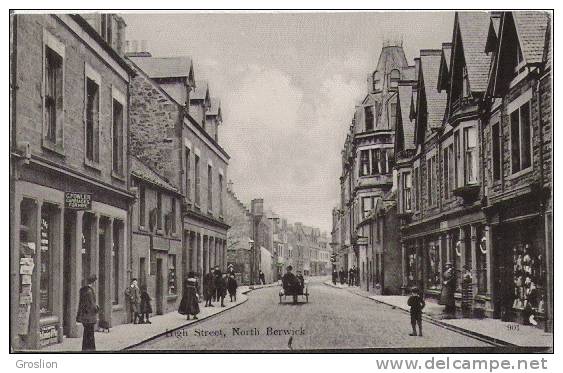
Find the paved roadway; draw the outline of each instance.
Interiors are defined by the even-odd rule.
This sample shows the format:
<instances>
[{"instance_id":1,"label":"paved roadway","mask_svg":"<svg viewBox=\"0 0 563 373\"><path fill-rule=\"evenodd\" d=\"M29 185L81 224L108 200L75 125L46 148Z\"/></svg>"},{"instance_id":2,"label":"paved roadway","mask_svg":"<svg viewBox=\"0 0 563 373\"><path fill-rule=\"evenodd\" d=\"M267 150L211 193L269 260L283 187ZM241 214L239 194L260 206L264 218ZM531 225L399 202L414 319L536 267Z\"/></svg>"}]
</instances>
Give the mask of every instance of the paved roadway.
<instances>
[{"instance_id":1,"label":"paved roadway","mask_svg":"<svg viewBox=\"0 0 563 373\"><path fill-rule=\"evenodd\" d=\"M423 322L424 337L410 337L410 316L404 312L343 290L324 285L319 279L309 281L310 298L308 303L291 304L291 300L287 298L287 303L279 304L279 287L271 287L252 291L247 302L215 317L176 331L174 335L165 335L138 346L136 350L182 350L187 351L214 350L270 350L288 351L289 335L267 335L269 326L273 330L296 330L291 342L291 348L295 350L340 349L370 350L375 351L382 349L414 349L419 352L431 347L428 351L435 351L434 348L453 348L468 351L487 352L492 346L482 341L477 340L433 324Z\"/></svg>"}]
</instances>

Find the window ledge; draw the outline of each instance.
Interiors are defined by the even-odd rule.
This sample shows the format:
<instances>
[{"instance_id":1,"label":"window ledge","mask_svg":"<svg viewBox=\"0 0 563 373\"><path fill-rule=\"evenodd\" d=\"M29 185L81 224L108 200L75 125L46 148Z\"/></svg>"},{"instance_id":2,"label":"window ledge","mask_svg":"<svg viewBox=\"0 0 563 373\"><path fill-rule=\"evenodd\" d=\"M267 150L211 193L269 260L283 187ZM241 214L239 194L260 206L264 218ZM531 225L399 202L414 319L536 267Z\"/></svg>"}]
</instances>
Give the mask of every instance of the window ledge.
<instances>
[{"instance_id":1,"label":"window ledge","mask_svg":"<svg viewBox=\"0 0 563 373\"><path fill-rule=\"evenodd\" d=\"M64 147L60 144L56 144L44 138L42 142L42 147L47 150L58 155L62 157L65 157Z\"/></svg>"},{"instance_id":2,"label":"window ledge","mask_svg":"<svg viewBox=\"0 0 563 373\"><path fill-rule=\"evenodd\" d=\"M476 184L472 184L464 185L453 190L452 189L452 194L455 196L463 198L464 202L466 203L470 202L474 202L479 196L480 186L477 182Z\"/></svg>"},{"instance_id":3,"label":"window ledge","mask_svg":"<svg viewBox=\"0 0 563 373\"><path fill-rule=\"evenodd\" d=\"M527 168L519 171L506 177L507 180L511 180L523 176L532 172L533 171L533 167L531 166Z\"/></svg>"},{"instance_id":4,"label":"window ledge","mask_svg":"<svg viewBox=\"0 0 563 373\"><path fill-rule=\"evenodd\" d=\"M123 182L127 181L126 180L125 176L121 173L119 173L114 170L112 170L111 174L112 178L118 179L119 180Z\"/></svg>"},{"instance_id":5,"label":"window ledge","mask_svg":"<svg viewBox=\"0 0 563 373\"><path fill-rule=\"evenodd\" d=\"M84 161L84 165L97 171L101 172L101 165L98 163L100 162L96 162L86 159Z\"/></svg>"}]
</instances>

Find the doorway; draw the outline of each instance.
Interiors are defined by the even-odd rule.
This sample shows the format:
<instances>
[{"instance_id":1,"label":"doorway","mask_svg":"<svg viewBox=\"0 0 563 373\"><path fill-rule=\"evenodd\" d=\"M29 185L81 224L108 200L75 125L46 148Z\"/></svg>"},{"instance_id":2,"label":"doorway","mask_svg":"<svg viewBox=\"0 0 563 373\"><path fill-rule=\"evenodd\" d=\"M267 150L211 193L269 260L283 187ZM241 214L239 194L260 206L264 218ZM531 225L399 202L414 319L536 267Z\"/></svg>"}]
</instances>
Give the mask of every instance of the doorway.
<instances>
[{"instance_id":1,"label":"doorway","mask_svg":"<svg viewBox=\"0 0 563 373\"><path fill-rule=\"evenodd\" d=\"M163 286L162 265L162 260L163 259L159 258L156 261L156 289L155 293L156 301L156 312L159 316L163 314L163 303L162 290Z\"/></svg>"}]
</instances>

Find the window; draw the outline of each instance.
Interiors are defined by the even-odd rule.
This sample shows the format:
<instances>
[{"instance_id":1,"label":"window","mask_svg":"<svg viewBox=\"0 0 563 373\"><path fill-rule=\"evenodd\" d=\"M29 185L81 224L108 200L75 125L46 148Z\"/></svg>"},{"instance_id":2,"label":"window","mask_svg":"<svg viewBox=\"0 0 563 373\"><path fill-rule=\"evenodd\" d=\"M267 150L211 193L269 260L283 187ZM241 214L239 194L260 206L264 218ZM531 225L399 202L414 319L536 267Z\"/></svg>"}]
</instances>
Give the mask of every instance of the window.
<instances>
[{"instance_id":1,"label":"window","mask_svg":"<svg viewBox=\"0 0 563 373\"><path fill-rule=\"evenodd\" d=\"M146 203L146 199L145 192L146 192L144 184L140 184L139 187L139 225L141 226L145 226L145 221Z\"/></svg>"},{"instance_id":2,"label":"window","mask_svg":"<svg viewBox=\"0 0 563 373\"><path fill-rule=\"evenodd\" d=\"M520 73L524 72L525 68L525 62L522 53L520 45L517 39L516 42L515 63L514 67L515 65L514 71L515 75L519 75Z\"/></svg>"},{"instance_id":3,"label":"window","mask_svg":"<svg viewBox=\"0 0 563 373\"><path fill-rule=\"evenodd\" d=\"M398 69L393 69L390 74L390 88L397 88L398 84L398 82L400 79L400 73Z\"/></svg>"},{"instance_id":4,"label":"window","mask_svg":"<svg viewBox=\"0 0 563 373\"><path fill-rule=\"evenodd\" d=\"M432 174L433 166L433 162L432 158L428 158L426 162L427 190L428 207L433 205L433 182L432 184L433 179Z\"/></svg>"},{"instance_id":5,"label":"window","mask_svg":"<svg viewBox=\"0 0 563 373\"><path fill-rule=\"evenodd\" d=\"M177 288L176 267L176 255L172 254L168 254L168 295L176 295L177 293Z\"/></svg>"},{"instance_id":6,"label":"window","mask_svg":"<svg viewBox=\"0 0 563 373\"><path fill-rule=\"evenodd\" d=\"M510 114L511 134L512 175L513 174L531 167L531 135L530 106L530 102L528 101Z\"/></svg>"},{"instance_id":7,"label":"window","mask_svg":"<svg viewBox=\"0 0 563 373\"><path fill-rule=\"evenodd\" d=\"M447 197L449 198L452 196L452 192L455 188L455 176L456 170L455 166L456 162L455 161L454 144L450 144L448 147L448 153L447 151L448 159L447 163L448 169L448 177L447 181L448 185L448 190L449 192Z\"/></svg>"},{"instance_id":8,"label":"window","mask_svg":"<svg viewBox=\"0 0 563 373\"><path fill-rule=\"evenodd\" d=\"M380 166L379 162L380 156L380 150L378 149L372 149L371 151L372 165L372 172L371 170L372 175L376 175L380 173Z\"/></svg>"},{"instance_id":9,"label":"window","mask_svg":"<svg viewBox=\"0 0 563 373\"><path fill-rule=\"evenodd\" d=\"M112 144L112 149L113 171L121 176L123 173L123 116L124 112L123 109L123 105L119 102L113 98L113 121L112 135L113 139Z\"/></svg>"},{"instance_id":10,"label":"window","mask_svg":"<svg viewBox=\"0 0 563 373\"><path fill-rule=\"evenodd\" d=\"M220 216L223 216L223 175L221 174L219 174L219 212Z\"/></svg>"},{"instance_id":11,"label":"window","mask_svg":"<svg viewBox=\"0 0 563 373\"><path fill-rule=\"evenodd\" d=\"M493 180L495 181L500 180L501 176L502 161L501 156L502 155L501 150L500 123L497 122L492 125L492 166Z\"/></svg>"},{"instance_id":12,"label":"window","mask_svg":"<svg viewBox=\"0 0 563 373\"><path fill-rule=\"evenodd\" d=\"M443 170L444 192L444 199L449 199L449 162L449 149L450 148L446 147L443 150Z\"/></svg>"},{"instance_id":13,"label":"window","mask_svg":"<svg viewBox=\"0 0 563 373\"><path fill-rule=\"evenodd\" d=\"M369 214L372 210L374 206L374 197L362 197L362 218L367 218Z\"/></svg>"},{"instance_id":14,"label":"window","mask_svg":"<svg viewBox=\"0 0 563 373\"><path fill-rule=\"evenodd\" d=\"M420 185L419 172L419 168L415 166L414 171L414 181L415 195L414 193L415 199L415 209L419 211L420 205Z\"/></svg>"},{"instance_id":15,"label":"window","mask_svg":"<svg viewBox=\"0 0 563 373\"><path fill-rule=\"evenodd\" d=\"M464 130L464 144L465 162L464 167L465 183L469 184L477 182L478 177L477 164L478 159L477 152L477 132L475 127L465 127Z\"/></svg>"},{"instance_id":16,"label":"window","mask_svg":"<svg viewBox=\"0 0 563 373\"><path fill-rule=\"evenodd\" d=\"M372 131L374 127L374 117L373 106L367 106L364 108L365 112L365 130L368 131Z\"/></svg>"},{"instance_id":17,"label":"window","mask_svg":"<svg viewBox=\"0 0 563 373\"><path fill-rule=\"evenodd\" d=\"M396 125L397 105L396 103L392 103L390 104L389 121L389 128L390 128L394 129Z\"/></svg>"},{"instance_id":18,"label":"window","mask_svg":"<svg viewBox=\"0 0 563 373\"><path fill-rule=\"evenodd\" d=\"M361 150L360 155L360 176L366 176L370 174L369 169L370 163L369 154L369 150Z\"/></svg>"},{"instance_id":19,"label":"window","mask_svg":"<svg viewBox=\"0 0 563 373\"><path fill-rule=\"evenodd\" d=\"M41 237L40 245L41 253L40 278L39 291L40 315L47 315L52 312L51 295L51 283L52 279L51 256L52 252L51 247L52 241L51 216L44 206L41 213L40 231Z\"/></svg>"},{"instance_id":20,"label":"window","mask_svg":"<svg viewBox=\"0 0 563 373\"><path fill-rule=\"evenodd\" d=\"M458 166L461 161L460 144L459 131L454 132L454 166L456 171L455 174L455 183L456 187L460 187L459 168Z\"/></svg>"},{"instance_id":21,"label":"window","mask_svg":"<svg viewBox=\"0 0 563 373\"><path fill-rule=\"evenodd\" d=\"M213 181L212 166L208 164L208 186L207 190L208 196L208 211L212 211L213 207Z\"/></svg>"},{"instance_id":22,"label":"window","mask_svg":"<svg viewBox=\"0 0 563 373\"><path fill-rule=\"evenodd\" d=\"M195 188L195 204L199 206L200 202L200 185L199 156L196 154L194 157L194 168Z\"/></svg>"},{"instance_id":23,"label":"window","mask_svg":"<svg viewBox=\"0 0 563 373\"><path fill-rule=\"evenodd\" d=\"M45 49L44 103L44 137L49 143L62 145L63 113L63 57L52 49L46 46Z\"/></svg>"},{"instance_id":24,"label":"window","mask_svg":"<svg viewBox=\"0 0 563 373\"><path fill-rule=\"evenodd\" d=\"M160 230L162 229L162 195L160 191L157 191L157 204L156 213L157 229Z\"/></svg>"},{"instance_id":25,"label":"window","mask_svg":"<svg viewBox=\"0 0 563 373\"><path fill-rule=\"evenodd\" d=\"M112 18L111 14L101 14L101 35L104 40L109 44L111 45L112 43Z\"/></svg>"},{"instance_id":26,"label":"window","mask_svg":"<svg viewBox=\"0 0 563 373\"><path fill-rule=\"evenodd\" d=\"M171 233L176 233L176 198L172 197L171 200L171 205L170 222Z\"/></svg>"},{"instance_id":27,"label":"window","mask_svg":"<svg viewBox=\"0 0 563 373\"><path fill-rule=\"evenodd\" d=\"M190 150L189 148L185 148L185 171L186 191L186 198L191 201L191 189L190 168Z\"/></svg>"},{"instance_id":28,"label":"window","mask_svg":"<svg viewBox=\"0 0 563 373\"><path fill-rule=\"evenodd\" d=\"M462 89L463 89L462 93L462 97L469 97L470 95L470 90L469 83L468 74L466 66L464 66L463 69L463 85Z\"/></svg>"},{"instance_id":29,"label":"window","mask_svg":"<svg viewBox=\"0 0 563 373\"><path fill-rule=\"evenodd\" d=\"M441 288L440 273L440 263L438 247L435 242L431 242L428 247L427 264L427 269L426 273L427 279L427 289L433 289L433 290Z\"/></svg>"},{"instance_id":30,"label":"window","mask_svg":"<svg viewBox=\"0 0 563 373\"><path fill-rule=\"evenodd\" d=\"M100 87L99 83L87 76L86 81L86 159L91 162L98 163L99 161L99 113L100 104L99 97L99 91Z\"/></svg>"},{"instance_id":31,"label":"window","mask_svg":"<svg viewBox=\"0 0 563 373\"><path fill-rule=\"evenodd\" d=\"M412 186L411 173L409 172L407 173L403 173L402 183L403 205L403 210L406 211L410 211L411 209L411 190Z\"/></svg>"},{"instance_id":32,"label":"window","mask_svg":"<svg viewBox=\"0 0 563 373\"><path fill-rule=\"evenodd\" d=\"M378 158L379 164L379 170L381 174L386 174L388 173L387 166L387 153L386 149L381 149L379 152L379 160Z\"/></svg>"}]
</instances>

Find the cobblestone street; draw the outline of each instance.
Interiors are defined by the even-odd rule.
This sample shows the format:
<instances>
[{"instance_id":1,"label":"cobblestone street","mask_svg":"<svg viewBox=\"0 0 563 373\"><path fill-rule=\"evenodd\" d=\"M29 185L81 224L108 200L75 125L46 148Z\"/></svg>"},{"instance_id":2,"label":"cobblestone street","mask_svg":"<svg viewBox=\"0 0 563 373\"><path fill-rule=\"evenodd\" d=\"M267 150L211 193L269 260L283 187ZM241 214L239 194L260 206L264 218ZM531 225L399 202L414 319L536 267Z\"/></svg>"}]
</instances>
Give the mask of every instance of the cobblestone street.
<instances>
[{"instance_id":1,"label":"cobblestone street","mask_svg":"<svg viewBox=\"0 0 563 373\"><path fill-rule=\"evenodd\" d=\"M288 350L289 335L267 335L268 328L275 330L295 330L291 345L292 350L309 349L360 349L445 348L450 348L485 351L492 346L486 343L428 323L423 324L424 337L410 337L410 319L408 314L359 296L324 285L319 279L313 279L309 285L310 296L309 302L292 305L290 299L279 305L278 287L266 288L251 292L246 303L226 313L179 330L172 335L167 335L137 347L142 350ZM233 329L238 329L239 333L249 335L236 335Z\"/></svg>"}]
</instances>

